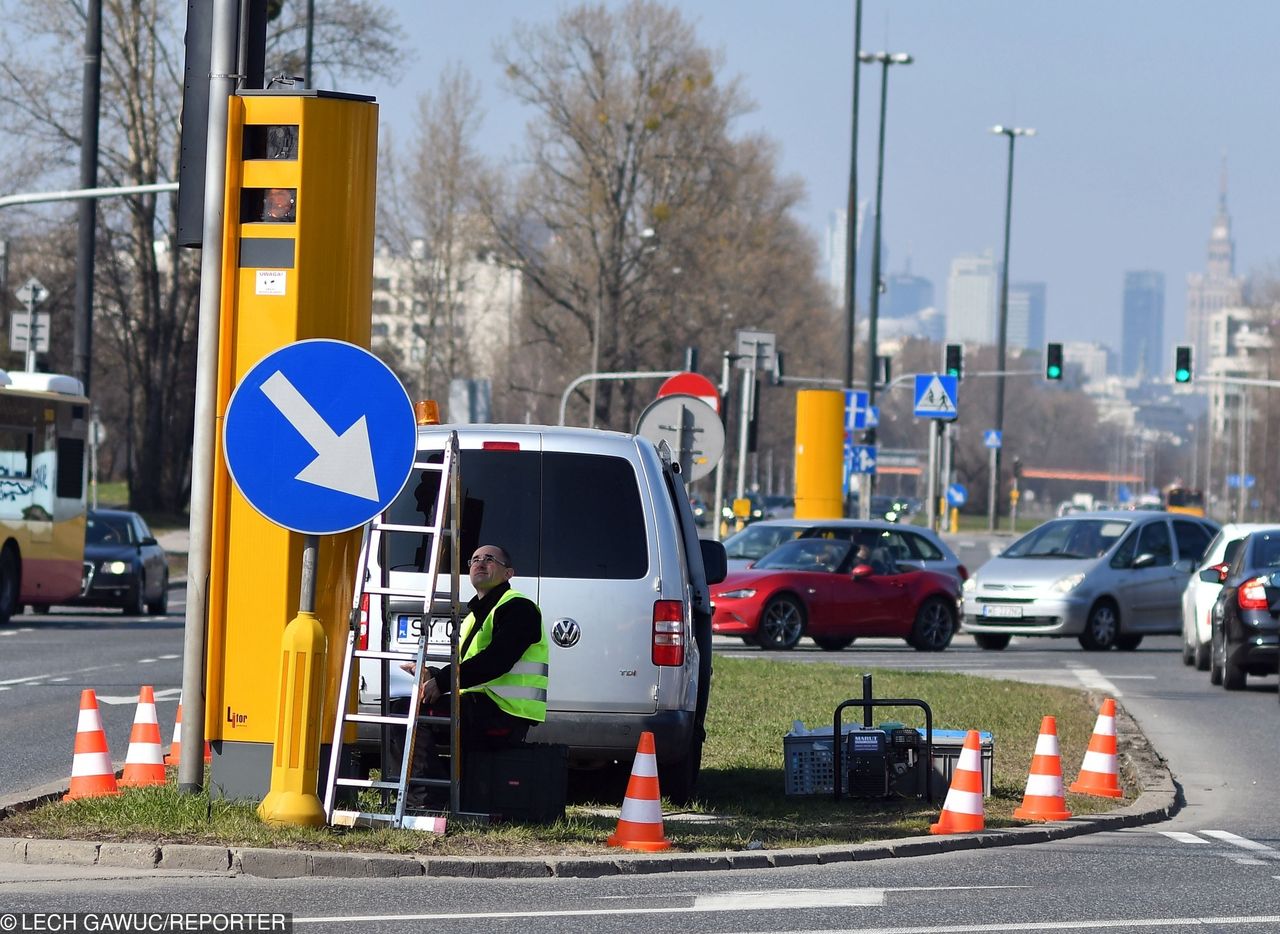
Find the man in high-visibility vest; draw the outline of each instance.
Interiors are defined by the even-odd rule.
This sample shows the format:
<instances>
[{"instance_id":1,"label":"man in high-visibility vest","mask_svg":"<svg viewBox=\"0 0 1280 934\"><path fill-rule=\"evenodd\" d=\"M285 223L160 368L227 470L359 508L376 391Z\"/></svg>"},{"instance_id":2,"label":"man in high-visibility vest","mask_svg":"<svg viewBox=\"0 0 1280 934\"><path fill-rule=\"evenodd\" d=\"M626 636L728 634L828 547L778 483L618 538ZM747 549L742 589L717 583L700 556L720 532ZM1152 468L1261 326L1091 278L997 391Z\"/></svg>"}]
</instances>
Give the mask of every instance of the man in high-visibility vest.
<instances>
[{"instance_id":1,"label":"man in high-visibility vest","mask_svg":"<svg viewBox=\"0 0 1280 934\"><path fill-rule=\"evenodd\" d=\"M441 715L447 713L447 700L457 693L462 698L459 714L460 741L463 750L509 746L522 742L531 726L546 720L549 650L540 610L532 600L514 590L509 583L516 572L510 554L500 545L481 545L468 560L469 577L476 591L459 632L459 671L456 680L451 667L429 667L420 688L422 705ZM415 744L411 775L445 779L449 774L437 751L437 742L448 742L428 729L419 732ZM406 807L417 809L442 804L443 789L411 784L406 794ZM406 663L403 667L412 672L413 663Z\"/></svg>"}]
</instances>

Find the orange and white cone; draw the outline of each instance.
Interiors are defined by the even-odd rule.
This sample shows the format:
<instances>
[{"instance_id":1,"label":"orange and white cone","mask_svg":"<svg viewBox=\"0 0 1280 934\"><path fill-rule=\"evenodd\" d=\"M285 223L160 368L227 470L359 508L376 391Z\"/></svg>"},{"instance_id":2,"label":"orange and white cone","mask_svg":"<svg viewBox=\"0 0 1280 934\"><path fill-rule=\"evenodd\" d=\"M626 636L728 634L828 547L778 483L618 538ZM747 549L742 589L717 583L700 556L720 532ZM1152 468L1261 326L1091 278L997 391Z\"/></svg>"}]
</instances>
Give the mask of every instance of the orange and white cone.
<instances>
[{"instance_id":1,"label":"orange and white cone","mask_svg":"<svg viewBox=\"0 0 1280 934\"><path fill-rule=\"evenodd\" d=\"M1115 724L1115 701L1108 697L1103 703L1092 734L1077 780L1069 786L1072 792L1120 799L1123 795L1118 779L1116 729Z\"/></svg>"},{"instance_id":2,"label":"orange and white cone","mask_svg":"<svg viewBox=\"0 0 1280 934\"><path fill-rule=\"evenodd\" d=\"M81 696L69 791L63 800L100 796L119 795L119 791L110 756L95 693L92 689L84 689Z\"/></svg>"},{"instance_id":3,"label":"orange and white cone","mask_svg":"<svg viewBox=\"0 0 1280 934\"><path fill-rule=\"evenodd\" d=\"M174 729L172 735L171 750L164 758L165 764L171 767L179 767L181 758L181 736L182 714L182 704L180 700L178 705ZM204 759L205 763L211 762L212 756L210 744L206 739L205 746Z\"/></svg>"},{"instance_id":4,"label":"orange and white cone","mask_svg":"<svg viewBox=\"0 0 1280 934\"><path fill-rule=\"evenodd\" d=\"M656 755L653 732L645 731L640 738L616 832L606 839L609 845L644 851L658 851L667 849L672 845L664 836Z\"/></svg>"},{"instance_id":5,"label":"orange and white cone","mask_svg":"<svg viewBox=\"0 0 1280 934\"><path fill-rule=\"evenodd\" d=\"M1022 805L1013 811L1013 817L1023 820L1052 821L1069 819L1072 815L1065 802L1059 741L1056 731L1056 719L1052 716L1044 716L1042 722L1030 768Z\"/></svg>"},{"instance_id":6,"label":"orange and white cone","mask_svg":"<svg viewBox=\"0 0 1280 934\"><path fill-rule=\"evenodd\" d=\"M119 784L125 786L163 785L166 779L161 747L161 735L157 717L153 687L142 686L131 732L125 765Z\"/></svg>"},{"instance_id":7,"label":"orange and white cone","mask_svg":"<svg viewBox=\"0 0 1280 934\"><path fill-rule=\"evenodd\" d=\"M930 825L930 833L939 835L981 831L985 829L980 737L977 730L968 730L938 822Z\"/></svg>"}]
</instances>

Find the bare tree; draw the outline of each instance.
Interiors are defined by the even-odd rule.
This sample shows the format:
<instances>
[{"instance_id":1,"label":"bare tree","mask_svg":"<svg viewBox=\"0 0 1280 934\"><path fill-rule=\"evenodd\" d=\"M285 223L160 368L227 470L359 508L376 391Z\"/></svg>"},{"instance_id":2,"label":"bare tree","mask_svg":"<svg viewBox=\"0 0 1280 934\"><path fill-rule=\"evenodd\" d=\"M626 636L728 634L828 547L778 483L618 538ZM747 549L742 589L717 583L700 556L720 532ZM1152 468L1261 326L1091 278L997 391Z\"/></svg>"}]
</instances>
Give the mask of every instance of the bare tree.
<instances>
[{"instance_id":1,"label":"bare tree","mask_svg":"<svg viewBox=\"0 0 1280 934\"><path fill-rule=\"evenodd\" d=\"M100 202L94 361L96 387L110 387L103 397L122 400L102 412L113 433L129 439L128 475L131 503L141 509L182 512L188 495L192 429L195 315L198 292L198 255L178 248L172 222L176 198L150 195ZM177 178L179 107L181 102L183 6L154 0L103 0L100 185L141 185ZM6 24L0 54L0 123L11 150L43 154L24 183L68 187L79 156L80 82L67 77L79 75L86 13L80 0L8 0L0 6ZM316 23L317 53L332 55L335 69L355 60L363 43L373 42L378 50L396 49L394 21L380 5L366 0L340 0ZM295 36L301 3L286 3L277 36ZM367 74L395 64L383 53L360 65ZM65 223L70 212L64 208L49 212L50 223ZM292 46L277 38L281 55Z\"/></svg>"},{"instance_id":2,"label":"bare tree","mask_svg":"<svg viewBox=\"0 0 1280 934\"><path fill-rule=\"evenodd\" d=\"M468 316L463 313L465 298L475 292L477 263L488 241L475 208L474 192L481 166L473 142L481 117L477 84L465 69L456 65L447 68L436 90L419 98L415 140L403 160L391 154L384 162L379 215L379 240L410 269L409 314L396 316L397 333L389 334L386 346L393 365L413 391L437 398L447 393L451 380L472 374L475 353L468 340ZM421 360L409 359L406 348L422 348Z\"/></svg>"}]
</instances>

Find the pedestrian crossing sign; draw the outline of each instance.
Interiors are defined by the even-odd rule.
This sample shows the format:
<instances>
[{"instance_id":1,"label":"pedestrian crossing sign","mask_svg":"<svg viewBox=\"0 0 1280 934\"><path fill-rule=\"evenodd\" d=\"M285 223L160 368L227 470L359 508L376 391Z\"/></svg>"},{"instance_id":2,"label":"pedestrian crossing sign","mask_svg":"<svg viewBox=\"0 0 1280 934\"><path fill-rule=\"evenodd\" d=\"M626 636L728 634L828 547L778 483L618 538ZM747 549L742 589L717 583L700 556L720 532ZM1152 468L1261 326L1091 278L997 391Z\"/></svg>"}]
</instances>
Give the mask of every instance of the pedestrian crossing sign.
<instances>
[{"instance_id":1,"label":"pedestrian crossing sign","mask_svg":"<svg viewBox=\"0 0 1280 934\"><path fill-rule=\"evenodd\" d=\"M957 415L957 377L933 373L917 375L915 381L915 400L914 413L915 417L942 419L955 419Z\"/></svg>"}]
</instances>

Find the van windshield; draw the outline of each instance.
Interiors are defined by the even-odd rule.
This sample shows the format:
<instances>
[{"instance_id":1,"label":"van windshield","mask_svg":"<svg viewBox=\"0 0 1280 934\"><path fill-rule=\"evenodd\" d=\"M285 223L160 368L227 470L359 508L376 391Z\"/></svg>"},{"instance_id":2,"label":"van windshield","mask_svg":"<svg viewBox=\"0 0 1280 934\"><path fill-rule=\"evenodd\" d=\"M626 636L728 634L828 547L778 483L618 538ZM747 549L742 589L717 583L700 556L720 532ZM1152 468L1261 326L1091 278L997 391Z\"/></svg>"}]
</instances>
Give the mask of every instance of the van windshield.
<instances>
[{"instance_id":1,"label":"van windshield","mask_svg":"<svg viewBox=\"0 0 1280 934\"><path fill-rule=\"evenodd\" d=\"M1106 554L1131 524L1127 520L1106 519L1073 519L1067 518L1048 521L1017 541L1000 555L1005 558L1047 558L1092 559Z\"/></svg>"},{"instance_id":2,"label":"van windshield","mask_svg":"<svg viewBox=\"0 0 1280 934\"><path fill-rule=\"evenodd\" d=\"M638 579L647 575L649 566L648 536L636 472L625 458L578 453L468 449L460 452L462 552L464 559L482 544L498 544L508 551L518 576L605 579ZM412 478L388 511L389 523L427 525L433 521L439 473L424 471ZM384 568L405 571L426 567L426 535L390 532L385 537ZM429 458L439 463L443 454L436 452ZM446 541L445 566L451 558Z\"/></svg>"}]
</instances>

